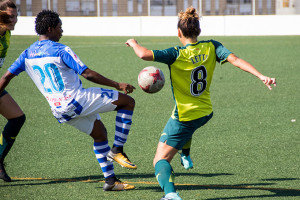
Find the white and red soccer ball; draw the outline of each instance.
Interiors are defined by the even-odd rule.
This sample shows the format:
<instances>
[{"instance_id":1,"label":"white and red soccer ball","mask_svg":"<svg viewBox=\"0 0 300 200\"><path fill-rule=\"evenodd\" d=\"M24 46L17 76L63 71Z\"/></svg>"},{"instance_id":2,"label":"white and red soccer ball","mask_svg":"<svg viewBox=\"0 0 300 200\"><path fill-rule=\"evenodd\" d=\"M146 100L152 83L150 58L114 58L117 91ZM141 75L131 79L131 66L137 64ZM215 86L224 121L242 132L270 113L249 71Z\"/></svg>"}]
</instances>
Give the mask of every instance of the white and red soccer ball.
<instances>
[{"instance_id":1,"label":"white and red soccer ball","mask_svg":"<svg viewBox=\"0 0 300 200\"><path fill-rule=\"evenodd\" d=\"M148 66L141 70L138 76L138 83L140 88L144 91L148 93L155 93L159 91L163 88L165 81L164 75L162 71L158 68L153 66Z\"/></svg>"}]
</instances>

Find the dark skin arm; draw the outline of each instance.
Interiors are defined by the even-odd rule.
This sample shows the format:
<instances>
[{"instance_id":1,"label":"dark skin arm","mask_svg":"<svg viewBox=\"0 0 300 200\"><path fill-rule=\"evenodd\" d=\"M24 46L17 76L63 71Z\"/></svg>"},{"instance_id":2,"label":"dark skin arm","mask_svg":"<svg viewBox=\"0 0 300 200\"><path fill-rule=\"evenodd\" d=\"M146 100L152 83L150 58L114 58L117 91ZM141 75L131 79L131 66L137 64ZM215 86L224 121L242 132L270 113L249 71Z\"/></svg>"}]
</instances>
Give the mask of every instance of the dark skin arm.
<instances>
[{"instance_id":1,"label":"dark skin arm","mask_svg":"<svg viewBox=\"0 0 300 200\"><path fill-rule=\"evenodd\" d=\"M9 83L11 80L11 79L15 77L15 75L8 71L1 77L0 82L0 95Z\"/></svg>"},{"instance_id":2,"label":"dark skin arm","mask_svg":"<svg viewBox=\"0 0 300 200\"><path fill-rule=\"evenodd\" d=\"M86 69L81 75L85 78L90 81L98 84L103 85L109 86L117 89L118 90L122 91L126 94L128 93L132 93L135 88L135 87L129 84L125 83L119 83L109 79L90 69ZM1 77L0 82L0 93L4 92L3 91L10 82L15 76L15 75L8 71Z\"/></svg>"},{"instance_id":3,"label":"dark skin arm","mask_svg":"<svg viewBox=\"0 0 300 200\"><path fill-rule=\"evenodd\" d=\"M122 91L126 94L128 93L132 93L135 88L135 87L127 83L119 83L107 78L96 72L90 69L86 69L81 75L86 79L94 83L111 87L115 88L118 90Z\"/></svg>"}]
</instances>

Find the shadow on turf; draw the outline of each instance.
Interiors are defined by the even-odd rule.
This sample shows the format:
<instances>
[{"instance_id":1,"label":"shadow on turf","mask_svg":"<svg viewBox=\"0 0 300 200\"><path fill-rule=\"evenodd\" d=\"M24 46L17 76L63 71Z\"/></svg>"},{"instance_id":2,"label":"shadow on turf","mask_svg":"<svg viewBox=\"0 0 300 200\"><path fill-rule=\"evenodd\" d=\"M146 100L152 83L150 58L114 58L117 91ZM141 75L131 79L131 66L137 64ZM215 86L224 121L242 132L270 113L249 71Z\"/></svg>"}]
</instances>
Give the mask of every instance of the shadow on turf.
<instances>
[{"instance_id":1,"label":"shadow on turf","mask_svg":"<svg viewBox=\"0 0 300 200\"><path fill-rule=\"evenodd\" d=\"M264 195L260 195L238 196L228 197L210 198L204 200L217 200L236 199L259 198L264 198L295 197L300 197L300 189L271 188L263 187L264 186L276 185L276 183L255 183L251 184L225 185L208 185L186 184L176 184L176 189L180 191L181 190L209 190L207 189L216 190L260 190L272 192L274 194ZM104 182L103 176L83 176L85 177L63 178L25 178L13 179L13 182L0 185L0 187L7 187L27 185L41 185L56 184L73 182L94 183ZM138 178L154 178L154 174L138 174L126 173L118 176L121 180L135 179ZM234 174L224 173L205 174L193 173L176 173L176 176L190 176L211 177L228 175L232 175ZM136 190L152 190L157 192L161 192L160 188L157 184L153 182L153 183L144 184L143 186L138 186ZM287 181L300 180L299 178L274 178L270 179L260 179L263 181ZM148 186L152 184L155 184L155 186ZM25 183L20 183L21 182L27 182ZM142 182L140 183L137 184L142 184Z\"/></svg>"},{"instance_id":2,"label":"shadow on turf","mask_svg":"<svg viewBox=\"0 0 300 200\"><path fill-rule=\"evenodd\" d=\"M97 175L99 176L88 176L69 178L12 178L13 182L0 185L0 188L3 187L21 186L24 185L43 185L56 184L74 182L80 182L91 183L104 182L103 176ZM138 174L128 173L124 173L116 176L118 177L118 178L125 181L130 179L143 178L153 178L153 184L156 184L156 182L154 174ZM228 175L232 175L234 174L222 173L205 174L193 173L176 173L176 176L194 176L207 177L211 177ZM160 187L156 187L156 189L160 191ZM19 183L21 182L27 182L25 183Z\"/></svg>"},{"instance_id":3,"label":"shadow on turf","mask_svg":"<svg viewBox=\"0 0 300 200\"><path fill-rule=\"evenodd\" d=\"M255 184L249 184L249 186L245 186L244 184L238 185L176 185L176 188L178 191L183 190L236 190L262 190L271 192L274 194L264 195L260 195L238 196L226 197L212 198L208 198L204 200L219 200L240 199L261 198L272 198L293 197L300 197L300 189L292 189L276 188L272 188L260 187L258 186L275 185L273 184L261 183L257 183ZM143 187L143 190L153 190L159 192L161 192L160 188L156 186L149 186L147 187Z\"/></svg>"},{"instance_id":4,"label":"shadow on turf","mask_svg":"<svg viewBox=\"0 0 300 200\"><path fill-rule=\"evenodd\" d=\"M6 185L0 185L0 187L27 185L35 185L54 184L72 182L84 182L89 183L104 182L104 180L103 176L98 175L96 176L88 176L69 178L12 178L13 182L5 184ZM124 173L116 176L118 177L118 178L125 181L126 180L140 178L152 178L155 182L155 178L154 174L138 174L128 173ZM194 176L207 177L211 177L228 175L232 175L234 174L222 173L207 174L191 173L176 173L177 176ZM32 183L28 183L20 184L20 182L34 182ZM18 183L16 184L13 183Z\"/></svg>"},{"instance_id":5,"label":"shadow on turf","mask_svg":"<svg viewBox=\"0 0 300 200\"><path fill-rule=\"evenodd\" d=\"M202 185L190 184L192 185L184 184L176 184L176 188L178 191L183 190L187 191L188 190L255 190L268 191L273 193L274 194L264 195L259 195L239 196L226 197L212 198L208 198L204 200L220 200L239 199L260 198L272 198L293 197L300 197L300 189L294 189L276 188L264 187L267 186L276 185L276 183L254 183L253 184L249 184L227 185ZM271 179L262 179L262 181L287 181L300 180L299 178L275 178ZM143 187L144 190L151 190L162 191L157 189L158 188L154 186L149 186L147 187Z\"/></svg>"},{"instance_id":6,"label":"shadow on turf","mask_svg":"<svg viewBox=\"0 0 300 200\"><path fill-rule=\"evenodd\" d=\"M291 197L300 197L300 190L294 189L287 189L273 188L275 189L269 188L261 188L263 189L256 188L252 189L250 188L245 188L243 189L250 190L266 190L273 193L274 194L264 195L254 195L244 196L226 197L214 198L204 199L207 200L219 200L236 199L241 199L258 198L274 198ZM233 189L229 187L228 189ZM241 190L241 188L239 188L237 189ZM226 189L225 187L224 189Z\"/></svg>"}]
</instances>

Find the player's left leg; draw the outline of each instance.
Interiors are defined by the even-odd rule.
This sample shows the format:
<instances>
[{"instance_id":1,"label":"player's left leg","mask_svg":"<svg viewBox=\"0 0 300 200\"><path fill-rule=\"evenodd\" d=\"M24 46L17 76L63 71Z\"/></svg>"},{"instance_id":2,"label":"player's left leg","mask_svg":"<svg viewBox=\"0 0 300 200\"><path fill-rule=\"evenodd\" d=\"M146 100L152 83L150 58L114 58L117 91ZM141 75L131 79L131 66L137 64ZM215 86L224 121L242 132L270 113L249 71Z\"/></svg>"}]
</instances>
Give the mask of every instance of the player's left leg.
<instances>
[{"instance_id":1,"label":"player's left leg","mask_svg":"<svg viewBox=\"0 0 300 200\"><path fill-rule=\"evenodd\" d=\"M96 120L92 131L90 135L94 140L94 152L102 170L105 179L105 183L103 187L104 192L105 191L115 191L126 190L130 190L135 188L135 186L125 183L122 182L118 179L116 177L114 173L114 167L112 162L108 160L107 159L107 155L110 150L110 148L108 144L107 135L106 129L103 124L100 120Z\"/></svg>"},{"instance_id":2,"label":"player's left leg","mask_svg":"<svg viewBox=\"0 0 300 200\"><path fill-rule=\"evenodd\" d=\"M2 179L7 182L11 182L11 178L8 176L4 167L4 160L7 155L12 147L19 132L25 121L25 115L18 105L10 95L6 92L4 92L0 97L0 114L4 116L8 121L3 130L0 134L0 179Z\"/></svg>"},{"instance_id":3,"label":"player's left leg","mask_svg":"<svg viewBox=\"0 0 300 200\"><path fill-rule=\"evenodd\" d=\"M124 153L123 148L125 143L126 143L129 132L131 127L132 121L133 111L135 106L135 102L133 98L125 94L119 92L119 96L117 100L111 103L117 106L116 110L117 112L115 128L115 138L113 146L111 150L108 155L108 159L116 161L118 163L123 167L129 168L130 169L137 169L137 166L131 162L126 154Z\"/></svg>"},{"instance_id":4,"label":"player's left leg","mask_svg":"<svg viewBox=\"0 0 300 200\"><path fill-rule=\"evenodd\" d=\"M175 186L174 183L175 179L175 175L170 163L174 156L178 151L178 150L173 147L166 144L167 143L159 142L154 160L153 159L153 164L155 168L155 174L156 178L159 183L159 184L164 191L165 193L164 197L162 199L182 200L176 192Z\"/></svg>"}]
</instances>

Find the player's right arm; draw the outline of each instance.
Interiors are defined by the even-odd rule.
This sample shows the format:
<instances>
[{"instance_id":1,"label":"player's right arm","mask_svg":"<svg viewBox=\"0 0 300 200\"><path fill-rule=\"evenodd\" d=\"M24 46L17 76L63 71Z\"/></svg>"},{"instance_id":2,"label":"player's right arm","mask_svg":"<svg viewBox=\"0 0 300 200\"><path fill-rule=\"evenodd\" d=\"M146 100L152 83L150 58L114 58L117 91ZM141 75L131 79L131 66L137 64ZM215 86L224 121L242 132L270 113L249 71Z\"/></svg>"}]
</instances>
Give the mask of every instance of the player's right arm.
<instances>
[{"instance_id":1,"label":"player's right arm","mask_svg":"<svg viewBox=\"0 0 300 200\"><path fill-rule=\"evenodd\" d=\"M23 71L25 70L25 61L26 51L27 50L23 51L16 61L10 66L5 74L1 77L0 82L0 95L6 87L8 85L12 78L13 78Z\"/></svg>"},{"instance_id":2,"label":"player's right arm","mask_svg":"<svg viewBox=\"0 0 300 200\"><path fill-rule=\"evenodd\" d=\"M148 61L153 61L154 57L153 56L153 52L150 50L138 44L138 42L134 39L131 39L127 40L126 44L128 47L132 47L137 56L142 59Z\"/></svg>"},{"instance_id":3,"label":"player's right arm","mask_svg":"<svg viewBox=\"0 0 300 200\"><path fill-rule=\"evenodd\" d=\"M132 93L135 88L135 87L127 83L119 83L110 79L109 79L94 71L88 68L87 69L83 71L81 75L88 80L97 84L103 85L115 88L118 90L122 91L126 94L128 93Z\"/></svg>"}]
</instances>

